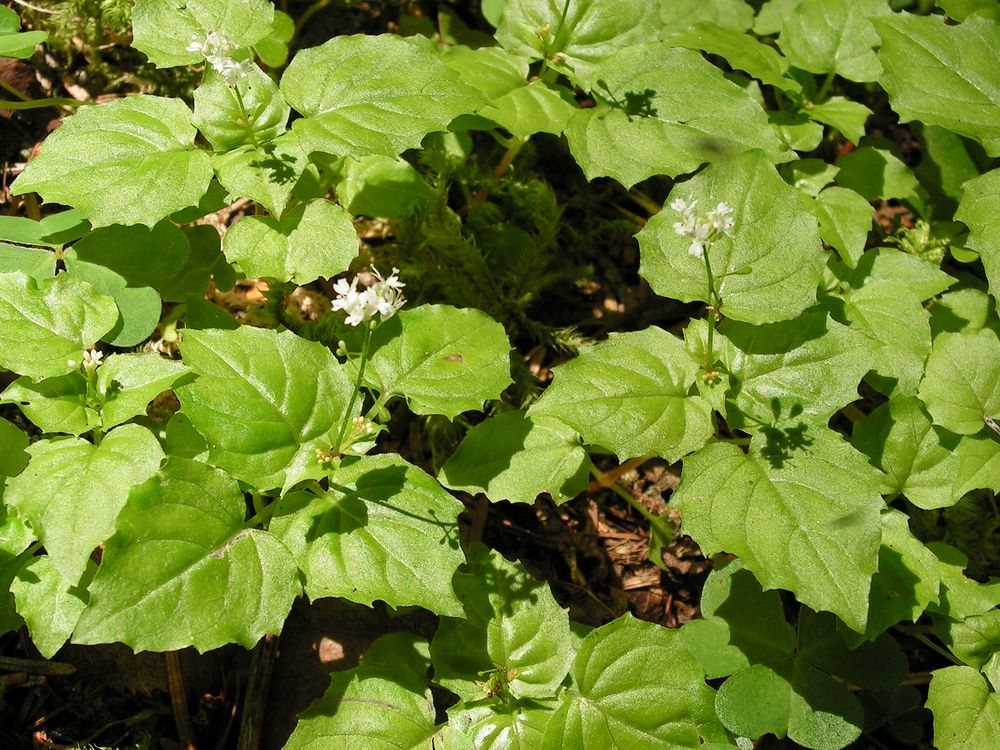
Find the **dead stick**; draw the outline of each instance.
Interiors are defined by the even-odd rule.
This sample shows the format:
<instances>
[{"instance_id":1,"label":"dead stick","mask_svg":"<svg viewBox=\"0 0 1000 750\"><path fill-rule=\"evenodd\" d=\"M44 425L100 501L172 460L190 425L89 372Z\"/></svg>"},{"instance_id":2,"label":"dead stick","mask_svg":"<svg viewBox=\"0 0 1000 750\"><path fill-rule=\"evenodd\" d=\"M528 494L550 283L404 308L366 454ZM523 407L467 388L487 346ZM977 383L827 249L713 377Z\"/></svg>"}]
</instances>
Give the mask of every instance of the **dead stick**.
<instances>
[{"instance_id":1,"label":"dead stick","mask_svg":"<svg viewBox=\"0 0 1000 750\"><path fill-rule=\"evenodd\" d=\"M244 701L237 747L240 750L258 750L260 745L268 693L278 650L278 636L268 634L257 644L252 653L249 677Z\"/></svg>"},{"instance_id":2,"label":"dead stick","mask_svg":"<svg viewBox=\"0 0 1000 750\"><path fill-rule=\"evenodd\" d=\"M170 696L180 745L185 750L196 750L193 738L193 731L187 704L186 694L178 651L169 651L164 654L165 658Z\"/></svg>"}]
</instances>

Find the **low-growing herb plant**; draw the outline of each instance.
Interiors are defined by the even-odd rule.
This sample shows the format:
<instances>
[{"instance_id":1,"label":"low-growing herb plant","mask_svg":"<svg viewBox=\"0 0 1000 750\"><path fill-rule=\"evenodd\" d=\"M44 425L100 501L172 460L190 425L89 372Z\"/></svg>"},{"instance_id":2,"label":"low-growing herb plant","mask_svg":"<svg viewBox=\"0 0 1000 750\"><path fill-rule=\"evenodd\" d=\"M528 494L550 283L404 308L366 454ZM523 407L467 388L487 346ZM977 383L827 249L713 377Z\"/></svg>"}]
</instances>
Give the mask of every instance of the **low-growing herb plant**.
<instances>
[{"instance_id":1,"label":"low-growing herb plant","mask_svg":"<svg viewBox=\"0 0 1000 750\"><path fill-rule=\"evenodd\" d=\"M10 372L0 403L16 405L26 421L0 421L0 630L26 625L39 652L50 657L65 643L124 643L137 650L213 649L279 632L297 596L423 608L441 617L434 639L385 635L302 716L286 747L539 748L747 748L768 734L817 750L844 748L873 730L904 745L919 741L929 709L934 744L944 750L1000 747L1000 581L968 577L961 508L990 508L984 545L997 542L995 492L1000 489L1000 326L995 307L1000 276L1000 68L1000 7L992 0L889 4L880 0L662 0L509 0L482 4L495 37L345 35L287 57L291 22L264 0L136 1L131 10L133 45L158 67L203 67L192 101L142 94L84 107L62 121L11 188L68 207L39 220L0 218L0 368ZM432 227L468 269L498 270L529 232L500 234L481 255L474 240L506 220L473 213L490 200L488 184L465 196L465 215L449 205L448 175L469 158L476 136L493 136L505 151L493 177L502 178L534 135L561 136L586 178L663 187L665 207L638 192L651 215L637 235L641 274L655 294L698 307L678 332L655 326L611 334L555 368L553 381L528 408L493 409L511 383L511 345L505 327L474 305L405 304L406 275L360 261L354 213L404 218L413 233ZM558 504L609 480L590 456L681 462L681 483L670 499L686 532L716 564L702 591L701 617L674 631L626 615L593 630L573 623L545 585L483 544L462 545L455 490L529 504L545 492ZM204 299L207 288L229 289L239 276L266 279L273 291L335 277L333 307L311 328L242 325ZM399 399L416 415L474 424L434 477L378 444ZM864 134L881 96L917 137L922 161L912 169L893 143ZM902 203L915 227L878 245L872 206ZM196 220L240 198L255 206L220 235ZM925 680L899 644L915 639L942 657ZM164 427L145 417L150 401L171 390L180 406ZM434 242L406 237L432 289ZM556 209L534 222L536 248L552 251ZM658 550L671 526L643 508Z\"/></svg>"}]
</instances>

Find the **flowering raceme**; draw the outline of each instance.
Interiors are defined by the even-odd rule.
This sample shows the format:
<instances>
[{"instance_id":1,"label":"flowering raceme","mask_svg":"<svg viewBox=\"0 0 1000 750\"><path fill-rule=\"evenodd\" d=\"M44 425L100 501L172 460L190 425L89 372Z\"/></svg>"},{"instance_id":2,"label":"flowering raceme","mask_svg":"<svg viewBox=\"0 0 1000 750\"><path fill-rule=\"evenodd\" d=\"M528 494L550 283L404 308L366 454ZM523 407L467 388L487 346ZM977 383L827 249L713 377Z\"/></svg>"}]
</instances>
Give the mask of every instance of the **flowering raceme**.
<instances>
[{"instance_id":1,"label":"flowering raceme","mask_svg":"<svg viewBox=\"0 0 1000 750\"><path fill-rule=\"evenodd\" d=\"M397 268L393 268L391 274L384 279L378 270L372 267L372 272L376 279L375 283L364 289L358 289L359 279L357 275L350 283L345 279L339 279L333 287L338 296L332 300L332 310L342 310L347 313L346 324L353 326L371 320L378 314L383 322L393 316L406 302L400 290L406 285L399 281Z\"/></svg>"},{"instance_id":2,"label":"flowering raceme","mask_svg":"<svg viewBox=\"0 0 1000 750\"><path fill-rule=\"evenodd\" d=\"M682 220L673 224L675 233L691 240L688 251L693 257L702 258L706 248L722 236L727 235L734 225L733 210L727 203L721 202L713 209L702 215L697 213L698 200L693 200L689 203L682 198L676 198L671 202L670 207L682 214Z\"/></svg>"},{"instance_id":3,"label":"flowering raceme","mask_svg":"<svg viewBox=\"0 0 1000 750\"><path fill-rule=\"evenodd\" d=\"M201 54L205 59L223 78L229 86L235 86L239 79L249 72L252 63L248 60L236 61L233 57L233 53L238 49L238 45L230 35L224 32L210 31L203 41L198 34L194 34L186 50Z\"/></svg>"}]
</instances>

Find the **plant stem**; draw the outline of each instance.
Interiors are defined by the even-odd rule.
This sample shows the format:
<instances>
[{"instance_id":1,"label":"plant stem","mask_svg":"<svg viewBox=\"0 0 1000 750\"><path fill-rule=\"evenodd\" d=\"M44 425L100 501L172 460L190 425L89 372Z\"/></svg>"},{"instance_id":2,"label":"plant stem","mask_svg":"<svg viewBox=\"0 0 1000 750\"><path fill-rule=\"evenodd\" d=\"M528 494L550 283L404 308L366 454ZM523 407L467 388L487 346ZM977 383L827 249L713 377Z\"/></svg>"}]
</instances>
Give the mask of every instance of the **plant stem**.
<instances>
[{"instance_id":1,"label":"plant stem","mask_svg":"<svg viewBox=\"0 0 1000 750\"><path fill-rule=\"evenodd\" d=\"M628 492L615 481L608 481L605 474L598 469L588 457L590 471L599 486L605 487L613 491L629 504L647 520L651 522L658 518L643 506Z\"/></svg>"},{"instance_id":2,"label":"plant stem","mask_svg":"<svg viewBox=\"0 0 1000 750\"><path fill-rule=\"evenodd\" d=\"M343 418L336 443L337 454L342 455L346 446L343 445L343 440L349 423L352 419L351 415L362 386L364 372L369 358L371 336L373 329L373 322L369 321L366 326L365 330L365 334L355 387L348 406Z\"/></svg>"},{"instance_id":3,"label":"plant stem","mask_svg":"<svg viewBox=\"0 0 1000 750\"><path fill-rule=\"evenodd\" d=\"M239 90L238 82L232 86L237 102L246 125L247 131L251 144L256 149L260 147L253 129L253 124L248 111L245 105L242 95Z\"/></svg>"},{"instance_id":4,"label":"plant stem","mask_svg":"<svg viewBox=\"0 0 1000 750\"><path fill-rule=\"evenodd\" d=\"M715 288L715 282L710 262L710 254L711 246L707 246L702 255L705 263L709 302L708 330L706 348L704 355L704 366L706 373L715 361L713 349L715 330L720 303L718 294Z\"/></svg>"},{"instance_id":5,"label":"plant stem","mask_svg":"<svg viewBox=\"0 0 1000 750\"><path fill-rule=\"evenodd\" d=\"M817 103L825 100L829 93L835 78L835 74L831 71L824 80L816 96Z\"/></svg>"}]
</instances>

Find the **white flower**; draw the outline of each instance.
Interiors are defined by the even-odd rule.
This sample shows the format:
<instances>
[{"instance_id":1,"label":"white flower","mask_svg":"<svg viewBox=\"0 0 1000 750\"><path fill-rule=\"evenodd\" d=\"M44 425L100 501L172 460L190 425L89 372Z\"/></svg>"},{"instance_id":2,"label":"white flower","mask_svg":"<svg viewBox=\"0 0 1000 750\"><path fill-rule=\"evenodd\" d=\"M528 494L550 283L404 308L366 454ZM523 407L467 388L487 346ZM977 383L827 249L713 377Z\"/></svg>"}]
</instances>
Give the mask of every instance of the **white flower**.
<instances>
[{"instance_id":1,"label":"white flower","mask_svg":"<svg viewBox=\"0 0 1000 750\"><path fill-rule=\"evenodd\" d=\"M372 272L376 279L375 283L369 287L359 290L359 279L357 275L349 284L346 279L339 279L333 287L338 296L331 303L332 310L342 310L347 313L346 324L353 326L368 321L379 315L383 321L393 316L406 303L400 291L405 285L398 280L398 269L394 268L391 275L385 278L372 266Z\"/></svg>"},{"instance_id":2,"label":"white flower","mask_svg":"<svg viewBox=\"0 0 1000 750\"><path fill-rule=\"evenodd\" d=\"M689 254L699 258L703 257L706 248L731 230L734 225L733 210L728 204L721 202L713 209L700 216L697 211L698 200L693 200L689 203L679 196L670 203L670 207L681 214L681 220L673 224L674 233L692 240L688 250Z\"/></svg>"},{"instance_id":3,"label":"white flower","mask_svg":"<svg viewBox=\"0 0 1000 750\"><path fill-rule=\"evenodd\" d=\"M94 349L84 351L82 365L87 370L95 370L102 362L104 355L101 351Z\"/></svg>"},{"instance_id":4,"label":"white flower","mask_svg":"<svg viewBox=\"0 0 1000 750\"><path fill-rule=\"evenodd\" d=\"M232 37L225 32L210 31L203 41L198 34L194 34L186 50L202 55L206 60L223 78L229 86L235 86L240 78L248 74L253 64L248 60L236 61L233 57L233 53L238 49L238 45Z\"/></svg>"}]
</instances>

